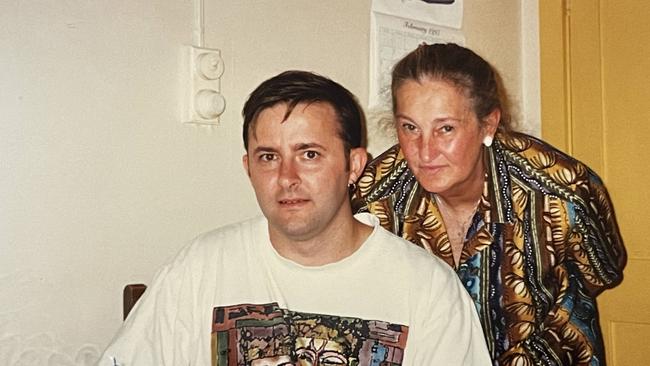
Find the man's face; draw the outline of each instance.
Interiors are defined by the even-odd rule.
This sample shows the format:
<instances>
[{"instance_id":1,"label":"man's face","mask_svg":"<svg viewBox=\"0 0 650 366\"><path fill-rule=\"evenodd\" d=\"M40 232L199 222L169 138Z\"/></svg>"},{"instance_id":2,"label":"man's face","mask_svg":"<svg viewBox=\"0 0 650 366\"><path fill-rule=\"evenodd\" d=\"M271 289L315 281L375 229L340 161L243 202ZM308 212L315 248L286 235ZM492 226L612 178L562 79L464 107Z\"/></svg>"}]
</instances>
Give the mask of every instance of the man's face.
<instances>
[{"instance_id":1,"label":"man's face","mask_svg":"<svg viewBox=\"0 0 650 366\"><path fill-rule=\"evenodd\" d=\"M242 160L248 173L260 207L268 221L271 238L278 237L295 241L309 240L336 230L339 224L351 216L348 195L348 184L355 181L365 162L365 148L351 149L349 162L345 155L344 143L338 133L339 125L334 109L327 103L297 104L288 118L283 120L288 106L282 102L259 113L254 127L249 133L249 144L247 153Z\"/></svg>"}]
</instances>

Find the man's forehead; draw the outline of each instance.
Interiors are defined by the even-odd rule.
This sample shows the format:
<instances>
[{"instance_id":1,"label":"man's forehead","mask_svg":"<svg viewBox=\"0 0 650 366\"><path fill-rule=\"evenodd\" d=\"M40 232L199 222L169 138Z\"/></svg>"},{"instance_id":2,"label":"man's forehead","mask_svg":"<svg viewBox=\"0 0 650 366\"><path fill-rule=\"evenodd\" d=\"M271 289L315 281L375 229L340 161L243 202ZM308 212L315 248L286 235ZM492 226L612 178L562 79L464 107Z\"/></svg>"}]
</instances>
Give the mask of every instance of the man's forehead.
<instances>
[{"instance_id":1,"label":"man's forehead","mask_svg":"<svg viewBox=\"0 0 650 366\"><path fill-rule=\"evenodd\" d=\"M331 130L332 136L340 136L340 125L338 122L338 117L333 107L329 103L323 102L301 102L292 107L287 102L281 102L260 110L250 127L248 132L251 140L259 140L259 133L262 129L265 134L273 134L282 130L292 130L297 133L308 135L314 134L315 137L326 137ZM287 126L288 122L292 126Z\"/></svg>"},{"instance_id":2,"label":"man's forehead","mask_svg":"<svg viewBox=\"0 0 650 366\"><path fill-rule=\"evenodd\" d=\"M277 118L280 122L284 122L290 118L295 114L319 114L328 115L328 117L336 117L335 109L329 102L321 101L314 101L288 102L282 101L284 102L279 102L261 109L258 113L255 119L258 120L264 115L266 117Z\"/></svg>"}]
</instances>

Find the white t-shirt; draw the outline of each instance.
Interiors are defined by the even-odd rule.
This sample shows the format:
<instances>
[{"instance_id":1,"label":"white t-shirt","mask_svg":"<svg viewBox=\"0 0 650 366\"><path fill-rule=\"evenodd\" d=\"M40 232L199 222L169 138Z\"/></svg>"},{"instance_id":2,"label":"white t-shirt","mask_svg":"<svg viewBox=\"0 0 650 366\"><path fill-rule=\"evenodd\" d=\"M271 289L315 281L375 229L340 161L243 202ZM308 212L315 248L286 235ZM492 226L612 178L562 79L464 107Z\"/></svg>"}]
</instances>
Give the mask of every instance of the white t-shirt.
<instances>
[{"instance_id":1,"label":"white t-shirt","mask_svg":"<svg viewBox=\"0 0 650 366\"><path fill-rule=\"evenodd\" d=\"M270 244L267 220L262 217L218 229L199 236L160 270L100 360L99 365L122 366L159 365L314 365L346 365L356 361L361 366L378 364L387 360L396 365L490 365L490 360L473 303L450 267L420 248L385 231L374 216L359 213L357 219L374 227L373 232L356 252L339 262L315 267L303 266L281 257Z\"/></svg>"}]
</instances>

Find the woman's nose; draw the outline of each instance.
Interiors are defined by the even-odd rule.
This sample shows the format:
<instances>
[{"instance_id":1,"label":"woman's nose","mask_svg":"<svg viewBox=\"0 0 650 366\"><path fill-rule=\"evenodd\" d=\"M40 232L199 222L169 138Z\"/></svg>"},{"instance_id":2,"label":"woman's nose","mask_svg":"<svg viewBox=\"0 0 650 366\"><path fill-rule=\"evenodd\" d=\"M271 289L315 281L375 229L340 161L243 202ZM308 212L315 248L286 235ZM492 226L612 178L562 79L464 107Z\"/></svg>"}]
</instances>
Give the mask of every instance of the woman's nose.
<instances>
[{"instance_id":1,"label":"woman's nose","mask_svg":"<svg viewBox=\"0 0 650 366\"><path fill-rule=\"evenodd\" d=\"M431 137L423 136L419 143L419 156L421 161L425 163L430 162L435 159L438 154L438 148L435 140Z\"/></svg>"}]
</instances>

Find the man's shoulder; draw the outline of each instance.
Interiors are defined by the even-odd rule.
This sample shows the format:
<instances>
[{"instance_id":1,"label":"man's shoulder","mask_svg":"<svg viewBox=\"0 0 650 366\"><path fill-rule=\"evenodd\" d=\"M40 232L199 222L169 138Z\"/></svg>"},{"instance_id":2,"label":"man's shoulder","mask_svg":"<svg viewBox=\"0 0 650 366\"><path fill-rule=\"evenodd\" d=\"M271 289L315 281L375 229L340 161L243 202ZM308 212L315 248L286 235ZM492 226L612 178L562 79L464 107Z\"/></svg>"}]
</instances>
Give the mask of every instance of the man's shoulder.
<instances>
[{"instance_id":1,"label":"man's shoulder","mask_svg":"<svg viewBox=\"0 0 650 366\"><path fill-rule=\"evenodd\" d=\"M203 233L196 237L193 242L199 245L206 245L213 244L217 242L221 242L227 239L229 240L221 244L225 245L231 243L236 244L237 241L242 241L249 240L258 235L261 229L266 228L265 224L265 220L263 216L259 216L222 226Z\"/></svg>"},{"instance_id":2,"label":"man's shoulder","mask_svg":"<svg viewBox=\"0 0 650 366\"><path fill-rule=\"evenodd\" d=\"M441 308L438 301L441 294L446 297L445 303L456 301L460 297L468 296L466 292L462 291L462 286L454 269L442 260L424 249L402 238L395 235L381 227L377 227L373 240L370 244L376 247L379 252L375 258L377 259L372 268L375 281L381 281L386 288L397 288L403 293L408 294L408 303L415 309L427 309L423 312L417 311L414 319L422 319L430 315L430 311Z\"/></svg>"},{"instance_id":3,"label":"man's shoulder","mask_svg":"<svg viewBox=\"0 0 650 366\"><path fill-rule=\"evenodd\" d=\"M250 252L247 248L253 245L258 240L260 240L260 233L265 233L266 226L264 218L260 216L238 222L225 225L205 232L198 235L183 247L173 260L176 262L198 262L207 260L222 255L230 257Z\"/></svg>"},{"instance_id":4,"label":"man's shoulder","mask_svg":"<svg viewBox=\"0 0 650 366\"><path fill-rule=\"evenodd\" d=\"M391 261L405 270L413 271L414 275L418 276L424 273L445 273L448 275L455 276L453 269L443 261L423 248L403 238L392 233L379 225L377 225L374 238L376 245L380 246L380 250L384 252L389 256Z\"/></svg>"}]
</instances>

